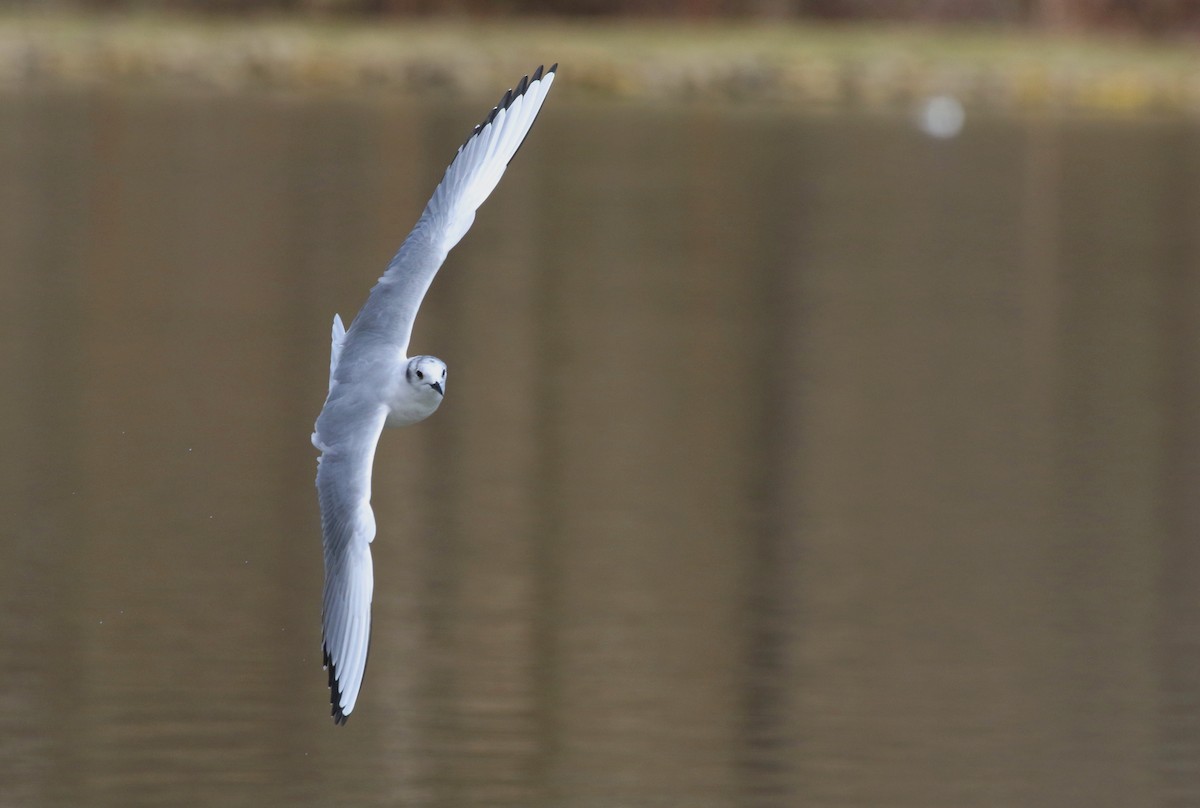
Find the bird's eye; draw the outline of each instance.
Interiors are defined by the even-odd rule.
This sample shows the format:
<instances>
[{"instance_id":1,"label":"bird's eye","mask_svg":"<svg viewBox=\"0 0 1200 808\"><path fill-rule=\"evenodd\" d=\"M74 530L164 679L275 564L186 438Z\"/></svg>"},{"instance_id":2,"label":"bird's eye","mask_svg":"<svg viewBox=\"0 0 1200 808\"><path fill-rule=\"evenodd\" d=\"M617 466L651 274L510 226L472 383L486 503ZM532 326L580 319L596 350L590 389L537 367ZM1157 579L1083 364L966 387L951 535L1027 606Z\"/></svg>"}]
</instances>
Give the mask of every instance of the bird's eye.
<instances>
[{"instance_id":1,"label":"bird's eye","mask_svg":"<svg viewBox=\"0 0 1200 808\"><path fill-rule=\"evenodd\" d=\"M416 374L418 378L423 380L424 376L424 375L423 371L419 370L418 370Z\"/></svg>"}]
</instances>

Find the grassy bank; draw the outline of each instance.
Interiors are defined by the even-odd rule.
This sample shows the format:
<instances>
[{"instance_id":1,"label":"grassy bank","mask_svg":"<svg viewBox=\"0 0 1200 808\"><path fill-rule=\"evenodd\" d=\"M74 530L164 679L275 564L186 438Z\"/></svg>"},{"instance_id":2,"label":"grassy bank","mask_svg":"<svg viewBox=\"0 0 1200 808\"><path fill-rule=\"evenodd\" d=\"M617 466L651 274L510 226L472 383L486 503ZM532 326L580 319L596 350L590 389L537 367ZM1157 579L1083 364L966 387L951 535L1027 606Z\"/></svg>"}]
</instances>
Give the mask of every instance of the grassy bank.
<instances>
[{"instance_id":1,"label":"grassy bank","mask_svg":"<svg viewBox=\"0 0 1200 808\"><path fill-rule=\"evenodd\" d=\"M504 84L543 60L563 64L562 91L572 94L649 99L747 101L807 106L874 108L903 107L934 93L953 93L969 107L1002 111L1055 110L1131 114L1153 111L1200 117L1200 47L1129 40L1052 38L1015 31L777 25L682 26L666 23L471 22L389 21L385 23L278 19L224 20L145 16L132 17L0 16L0 86L90 85L107 83L206 86L235 90L250 87L277 87L307 91L335 91L372 87L389 91L477 93L477 88Z\"/></svg>"}]
</instances>

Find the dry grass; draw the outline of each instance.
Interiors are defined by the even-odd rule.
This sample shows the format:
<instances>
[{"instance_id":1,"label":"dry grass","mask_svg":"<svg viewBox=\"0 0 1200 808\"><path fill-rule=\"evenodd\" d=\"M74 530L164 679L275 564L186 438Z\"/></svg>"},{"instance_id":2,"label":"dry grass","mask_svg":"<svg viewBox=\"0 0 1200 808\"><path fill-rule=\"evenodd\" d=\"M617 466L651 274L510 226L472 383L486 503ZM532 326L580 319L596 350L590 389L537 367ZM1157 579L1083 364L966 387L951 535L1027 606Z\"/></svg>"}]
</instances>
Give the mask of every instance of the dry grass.
<instances>
[{"instance_id":1,"label":"dry grass","mask_svg":"<svg viewBox=\"0 0 1200 808\"><path fill-rule=\"evenodd\" d=\"M1047 37L1018 31L740 24L685 26L673 23L572 23L556 21L392 21L385 23L278 19L222 20L170 17L0 16L0 86L131 84L210 86L236 91L248 87L281 87L305 91L353 90L376 87L391 91L476 93L470 88L493 87L543 61L560 61L566 78L559 92L648 99L746 101L808 106L894 107L937 93L953 93L969 106L1007 111L1060 110L1129 114L1151 111L1200 115L1200 49L1182 44L1155 44L1136 40Z\"/></svg>"}]
</instances>

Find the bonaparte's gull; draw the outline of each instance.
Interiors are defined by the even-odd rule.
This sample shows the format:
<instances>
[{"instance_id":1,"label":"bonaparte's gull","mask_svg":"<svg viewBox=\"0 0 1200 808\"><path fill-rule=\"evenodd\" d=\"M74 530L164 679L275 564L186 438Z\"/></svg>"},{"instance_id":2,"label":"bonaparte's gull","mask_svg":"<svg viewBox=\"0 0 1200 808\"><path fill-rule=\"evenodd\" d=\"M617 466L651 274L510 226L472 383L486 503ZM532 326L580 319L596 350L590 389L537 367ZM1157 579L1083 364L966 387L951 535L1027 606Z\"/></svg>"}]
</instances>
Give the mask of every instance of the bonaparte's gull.
<instances>
[{"instance_id":1,"label":"bonaparte's gull","mask_svg":"<svg viewBox=\"0 0 1200 808\"><path fill-rule=\"evenodd\" d=\"M442 401L446 383L446 364L432 356L407 357L414 319L431 282L449 252L472 226L476 211L497 185L506 167L524 141L555 78L557 63L544 73L542 66L507 93L458 151L415 226L347 330L338 315L334 316L328 395L311 439L320 453L316 482L321 510L324 548L323 647L335 723L344 724L355 706L364 675L370 634L373 569L369 545L377 532L369 495L373 458L383 427L411 425L431 415Z\"/></svg>"}]
</instances>

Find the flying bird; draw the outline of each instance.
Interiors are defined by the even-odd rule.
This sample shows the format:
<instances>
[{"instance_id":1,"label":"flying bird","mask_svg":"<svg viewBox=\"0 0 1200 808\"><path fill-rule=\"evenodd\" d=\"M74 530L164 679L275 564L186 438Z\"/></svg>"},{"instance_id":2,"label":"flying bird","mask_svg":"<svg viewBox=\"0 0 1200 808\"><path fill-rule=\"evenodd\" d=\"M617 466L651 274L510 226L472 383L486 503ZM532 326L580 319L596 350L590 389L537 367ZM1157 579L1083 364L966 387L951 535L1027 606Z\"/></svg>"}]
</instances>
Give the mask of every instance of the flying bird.
<instances>
[{"instance_id":1,"label":"flying bird","mask_svg":"<svg viewBox=\"0 0 1200 808\"><path fill-rule=\"evenodd\" d=\"M419 219L347 330L339 316L334 315L328 394L311 439L320 454L316 479L321 513L324 551L323 652L335 724L344 724L355 706L364 676L370 636L373 571L370 545L377 531L370 500L373 457L383 428L409 425L429 417L439 406L445 393L447 368L443 361L430 355L407 356L415 317L432 280L448 254L471 227L476 211L492 192L532 126L555 77L557 63L544 72L542 67L510 89L459 149Z\"/></svg>"}]
</instances>

